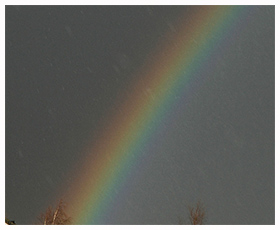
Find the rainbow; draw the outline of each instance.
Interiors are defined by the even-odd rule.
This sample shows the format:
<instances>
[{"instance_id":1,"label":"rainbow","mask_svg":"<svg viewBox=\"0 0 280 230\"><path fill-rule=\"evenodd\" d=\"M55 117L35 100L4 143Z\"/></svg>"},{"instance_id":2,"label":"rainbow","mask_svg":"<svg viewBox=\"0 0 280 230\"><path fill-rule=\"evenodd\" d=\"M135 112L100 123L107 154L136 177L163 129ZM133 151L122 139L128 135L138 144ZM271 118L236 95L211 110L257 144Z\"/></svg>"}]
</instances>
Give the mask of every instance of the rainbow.
<instances>
[{"instance_id":1,"label":"rainbow","mask_svg":"<svg viewBox=\"0 0 280 230\"><path fill-rule=\"evenodd\" d=\"M108 116L105 120L107 125L99 134L98 138L93 141L87 151L85 161L77 163L80 170L71 173L74 175L78 172L71 188L66 196L68 205L67 213L73 218L74 224L100 224L104 220L113 200L122 200L121 195L117 195L114 191L121 188L125 194L124 188L129 185L130 180L135 180L137 175L133 173L134 166L142 159L150 156L142 150L152 141L154 136L159 133L163 123L171 122L183 101L187 101L194 87L188 87L199 75L201 79L197 82L203 82L203 75L211 70L211 57L219 52L224 52L232 40L231 37L241 25L240 20L244 20L250 7L242 6L192 6L191 11L182 15L178 19L178 25L182 26L176 31L168 32L165 38L149 56L137 75L137 81L130 85L130 95L121 95L119 101L119 113Z\"/></svg>"}]
</instances>

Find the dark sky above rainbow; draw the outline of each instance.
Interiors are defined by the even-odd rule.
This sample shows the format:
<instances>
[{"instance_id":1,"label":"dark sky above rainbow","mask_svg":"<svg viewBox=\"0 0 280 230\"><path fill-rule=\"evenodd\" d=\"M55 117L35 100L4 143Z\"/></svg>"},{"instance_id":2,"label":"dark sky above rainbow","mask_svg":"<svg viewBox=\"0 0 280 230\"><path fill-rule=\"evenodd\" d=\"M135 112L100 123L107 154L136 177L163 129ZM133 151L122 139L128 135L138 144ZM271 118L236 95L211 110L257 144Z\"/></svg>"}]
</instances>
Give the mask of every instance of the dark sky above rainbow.
<instances>
[{"instance_id":1,"label":"dark sky above rainbow","mask_svg":"<svg viewBox=\"0 0 280 230\"><path fill-rule=\"evenodd\" d=\"M179 224L181 220L188 224L188 206L200 200L207 210L207 224L275 224L275 138L274 134L275 118L275 6L16 6L6 6L6 117L5 208L6 216L20 224L33 224L38 216L62 197L67 204L67 211L75 224Z\"/></svg>"}]
</instances>

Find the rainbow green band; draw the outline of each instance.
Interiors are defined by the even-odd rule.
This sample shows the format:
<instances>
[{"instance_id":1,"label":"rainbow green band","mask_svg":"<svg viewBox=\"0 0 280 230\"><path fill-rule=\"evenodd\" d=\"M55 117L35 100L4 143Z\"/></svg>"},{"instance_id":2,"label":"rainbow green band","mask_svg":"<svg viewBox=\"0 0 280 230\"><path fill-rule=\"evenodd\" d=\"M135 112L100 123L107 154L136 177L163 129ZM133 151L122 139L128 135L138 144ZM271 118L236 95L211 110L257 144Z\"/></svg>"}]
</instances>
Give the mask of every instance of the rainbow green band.
<instances>
[{"instance_id":1,"label":"rainbow green band","mask_svg":"<svg viewBox=\"0 0 280 230\"><path fill-rule=\"evenodd\" d=\"M225 41L235 28L236 23L248 8L244 6L197 6L190 15L182 15L179 19L181 27L178 31L167 34L166 40L152 53L137 77L138 81L130 85L131 95L124 101L119 102L120 106L119 113L107 118L107 126L100 135L98 139L93 141L83 163L79 166L80 170L72 187L67 195L68 208L67 212L73 218L74 224L101 224L106 218L106 214L110 208L112 201L121 200L121 195L117 195L115 191L129 186L129 181L133 174L133 167L141 158L146 157L142 150L152 139L164 120L168 120L176 107L176 98L186 96L187 85L197 77L197 72L204 68L219 44Z\"/></svg>"}]
</instances>

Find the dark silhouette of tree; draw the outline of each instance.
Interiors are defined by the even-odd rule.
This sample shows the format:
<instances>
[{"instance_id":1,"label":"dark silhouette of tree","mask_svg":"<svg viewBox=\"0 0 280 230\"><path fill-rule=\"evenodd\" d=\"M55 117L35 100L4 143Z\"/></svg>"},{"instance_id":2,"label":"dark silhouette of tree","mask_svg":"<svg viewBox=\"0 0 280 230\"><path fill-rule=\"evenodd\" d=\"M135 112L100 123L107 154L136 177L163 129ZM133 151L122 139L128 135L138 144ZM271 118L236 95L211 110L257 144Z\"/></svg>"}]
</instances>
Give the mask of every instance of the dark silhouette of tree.
<instances>
[{"instance_id":1,"label":"dark silhouette of tree","mask_svg":"<svg viewBox=\"0 0 280 230\"><path fill-rule=\"evenodd\" d=\"M15 221L11 220L10 220L7 218L5 218L5 224L8 225L15 225L16 224Z\"/></svg>"},{"instance_id":2,"label":"dark silhouette of tree","mask_svg":"<svg viewBox=\"0 0 280 230\"><path fill-rule=\"evenodd\" d=\"M64 225L71 224L71 218L67 216L67 215L64 210L65 210L65 203L61 200L60 199L59 203L55 209L54 210L51 206L47 208L46 212L40 215L39 219L38 217L39 224L48 225Z\"/></svg>"}]
</instances>

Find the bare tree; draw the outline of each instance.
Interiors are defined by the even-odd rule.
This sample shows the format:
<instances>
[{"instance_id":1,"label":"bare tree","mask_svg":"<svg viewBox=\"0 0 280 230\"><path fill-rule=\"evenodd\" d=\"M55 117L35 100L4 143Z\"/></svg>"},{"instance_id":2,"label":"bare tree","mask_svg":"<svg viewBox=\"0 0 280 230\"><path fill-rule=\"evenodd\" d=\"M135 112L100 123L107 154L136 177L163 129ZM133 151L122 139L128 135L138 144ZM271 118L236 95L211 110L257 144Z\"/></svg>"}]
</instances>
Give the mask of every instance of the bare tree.
<instances>
[{"instance_id":1,"label":"bare tree","mask_svg":"<svg viewBox=\"0 0 280 230\"><path fill-rule=\"evenodd\" d=\"M61 200L60 199L59 203L55 209L54 210L51 206L49 207L48 208L45 213L41 214L39 218L38 217L39 223L39 224L48 225L66 225L71 223L71 218L67 216L64 210L65 210L65 203Z\"/></svg>"},{"instance_id":2,"label":"bare tree","mask_svg":"<svg viewBox=\"0 0 280 230\"><path fill-rule=\"evenodd\" d=\"M191 224L194 225L200 225L204 224L205 220L205 210L203 206L200 202L197 202L196 207L189 207L189 219Z\"/></svg>"}]
</instances>

